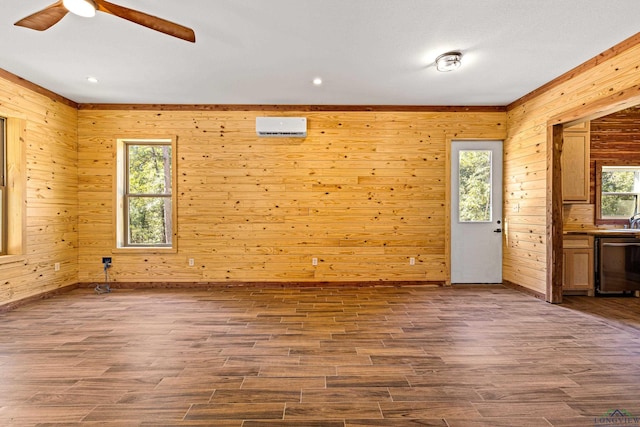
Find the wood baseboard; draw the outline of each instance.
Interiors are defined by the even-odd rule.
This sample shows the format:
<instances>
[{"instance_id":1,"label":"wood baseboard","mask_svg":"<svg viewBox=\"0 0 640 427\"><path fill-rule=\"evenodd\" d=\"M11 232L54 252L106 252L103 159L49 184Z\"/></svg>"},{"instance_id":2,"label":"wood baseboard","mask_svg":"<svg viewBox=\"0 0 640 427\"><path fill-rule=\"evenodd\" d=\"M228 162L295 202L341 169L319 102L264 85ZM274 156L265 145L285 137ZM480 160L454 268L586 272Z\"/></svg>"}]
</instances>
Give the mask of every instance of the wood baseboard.
<instances>
[{"instance_id":1,"label":"wood baseboard","mask_svg":"<svg viewBox=\"0 0 640 427\"><path fill-rule=\"evenodd\" d=\"M440 287L446 285L442 282L422 281L335 281L313 282L273 282L266 281L262 282L113 282L109 283L110 288L115 289L178 289L182 288L187 289L203 289L221 287L257 287L270 288L305 287L368 287L381 286L392 287L425 286ZM93 283L79 283L77 287L82 288L95 288L97 284L104 287L104 283Z\"/></svg>"},{"instance_id":2,"label":"wood baseboard","mask_svg":"<svg viewBox=\"0 0 640 427\"><path fill-rule=\"evenodd\" d=\"M57 289L32 296L15 301L0 305L0 313L7 312L31 303L37 301L54 297L61 294L69 292L78 288L80 286L77 284L74 284L66 286Z\"/></svg>"},{"instance_id":3,"label":"wood baseboard","mask_svg":"<svg viewBox=\"0 0 640 427\"><path fill-rule=\"evenodd\" d=\"M521 292L532 296L543 301L547 302L546 295L542 293L533 290L525 287L506 280L502 280L504 281L502 282L504 286Z\"/></svg>"}]
</instances>

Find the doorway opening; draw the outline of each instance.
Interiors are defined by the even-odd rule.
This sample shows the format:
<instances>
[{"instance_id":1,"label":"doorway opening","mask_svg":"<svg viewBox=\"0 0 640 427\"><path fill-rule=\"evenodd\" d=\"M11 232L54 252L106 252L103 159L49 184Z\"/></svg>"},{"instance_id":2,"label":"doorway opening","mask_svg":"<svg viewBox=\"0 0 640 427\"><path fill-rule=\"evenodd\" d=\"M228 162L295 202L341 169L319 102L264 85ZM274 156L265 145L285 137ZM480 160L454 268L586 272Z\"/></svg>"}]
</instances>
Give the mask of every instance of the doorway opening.
<instances>
[{"instance_id":1,"label":"doorway opening","mask_svg":"<svg viewBox=\"0 0 640 427\"><path fill-rule=\"evenodd\" d=\"M583 122L593 120L636 105L640 104L640 86L634 86L600 100L563 113L550 119L548 123L548 137L547 152L550 166L547 175L548 190L547 197L547 262L546 301L552 303L562 303L563 267L563 203L562 172L563 132L564 128Z\"/></svg>"}]
</instances>

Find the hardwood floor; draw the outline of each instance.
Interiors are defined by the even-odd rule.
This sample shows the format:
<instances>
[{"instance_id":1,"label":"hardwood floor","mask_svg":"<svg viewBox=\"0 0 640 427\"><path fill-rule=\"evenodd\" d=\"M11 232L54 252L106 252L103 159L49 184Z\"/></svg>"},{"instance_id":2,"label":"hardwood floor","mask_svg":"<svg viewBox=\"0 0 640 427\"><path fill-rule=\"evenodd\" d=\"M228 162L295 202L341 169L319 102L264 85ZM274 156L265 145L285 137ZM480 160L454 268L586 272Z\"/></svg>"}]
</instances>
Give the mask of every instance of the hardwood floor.
<instances>
[{"instance_id":1,"label":"hardwood floor","mask_svg":"<svg viewBox=\"0 0 640 427\"><path fill-rule=\"evenodd\" d=\"M640 299L566 297L564 305L551 305L502 286L464 286L451 288L416 287L270 288L237 287L202 290L115 290L110 294L96 295L92 290L81 289L0 314L0 425L129 426L384 426L592 426L624 421L626 427L640 424L640 385ZM618 409L620 413L608 416L609 411Z\"/></svg>"}]
</instances>

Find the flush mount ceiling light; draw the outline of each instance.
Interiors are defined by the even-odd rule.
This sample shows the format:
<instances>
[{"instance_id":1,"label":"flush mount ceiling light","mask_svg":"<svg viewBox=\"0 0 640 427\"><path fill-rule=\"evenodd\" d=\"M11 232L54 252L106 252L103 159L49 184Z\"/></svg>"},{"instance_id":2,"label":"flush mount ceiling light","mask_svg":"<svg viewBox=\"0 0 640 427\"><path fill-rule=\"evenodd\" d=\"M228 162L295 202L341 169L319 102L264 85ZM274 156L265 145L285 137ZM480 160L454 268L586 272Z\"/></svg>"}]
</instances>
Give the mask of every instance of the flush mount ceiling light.
<instances>
[{"instance_id":1,"label":"flush mount ceiling light","mask_svg":"<svg viewBox=\"0 0 640 427\"><path fill-rule=\"evenodd\" d=\"M95 16L96 12L96 7L95 3L91 0L63 0L63 4L66 9L75 14L84 17L91 17Z\"/></svg>"},{"instance_id":2,"label":"flush mount ceiling light","mask_svg":"<svg viewBox=\"0 0 640 427\"><path fill-rule=\"evenodd\" d=\"M447 72L455 70L460 67L461 63L462 54L457 51L452 52L448 52L437 57L435 62L437 70L441 72Z\"/></svg>"}]
</instances>

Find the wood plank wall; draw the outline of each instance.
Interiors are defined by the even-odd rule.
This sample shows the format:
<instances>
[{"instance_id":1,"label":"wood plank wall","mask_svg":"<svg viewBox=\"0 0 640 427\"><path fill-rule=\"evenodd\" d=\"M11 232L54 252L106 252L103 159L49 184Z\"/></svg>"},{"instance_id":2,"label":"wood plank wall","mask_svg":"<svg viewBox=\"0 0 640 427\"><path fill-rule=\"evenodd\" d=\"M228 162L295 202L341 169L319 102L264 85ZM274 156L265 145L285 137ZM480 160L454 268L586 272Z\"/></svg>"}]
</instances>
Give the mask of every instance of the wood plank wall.
<instances>
[{"instance_id":1,"label":"wood plank wall","mask_svg":"<svg viewBox=\"0 0 640 427\"><path fill-rule=\"evenodd\" d=\"M595 161L610 160L630 160L640 162L640 106L635 106L595 119L591 121L590 146L590 194L589 203L564 204L564 230L588 229L596 227L595 222Z\"/></svg>"},{"instance_id":2,"label":"wood plank wall","mask_svg":"<svg viewBox=\"0 0 640 427\"><path fill-rule=\"evenodd\" d=\"M22 227L26 236L23 256L11 257L12 263L0 258L0 306L46 293L77 283L78 230L77 221L77 108L31 90L6 79L0 77L0 115L23 120L26 128L23 148L26 158L26 226ZM54 271L55 263L60 263L60 271Z\"/></svg>"},{"instance_id":3,"label":"wood plank wall","mask_svg":"<svg viewBox=\"0 0 640 427\"><path fill-rule=\"evenodd\" d=\"M508 114L472 112L286 111L286 115L304 115L309 118L310 136L304 140L257 139L254 135L253 120L264 111L212 111L197 108L192 111L82 110L0 77L0 114L21 118L26 124L27 201L26 250L20 262L0 263L0 305L23 299L76 283L102 281L101 258L113 250L115 138L178 136L179 246L177 253L167 255L115 253L112 275L118 281L140 282L333 281L375 280L380 281L446 281L448 273L445 245L446 143L451 138L505 138L505 226L504 279L543 294L546 290L547 268L547 148L549 120L566 112L578 113L610 95L640 84L640 48L637 44L619 49L609 59L598 58L594 66L572 74L565 82L542 88L533 95L508 107ZM311 266L311 256L320 258L319 267ZM187 258L194 257L197 265L189 268ZM409 266L408 257L416 257L416 266ZM62 266L59 272L53 271L56 261Z\"/></svg>"},{"instance_id":4,"label":"wood plank wall","mask_svg":"<svg viewBox=\"0 0 640 427\"><path fill-rule=\"evenodd\" d=\"M541 293L546 293L547 271L547 230L552 225L547 223L546 210L550 203L547 178L549 133L548 126L552 119L570 111L579 118L582 110L585 116L591 111L589 105L602 100L613 94L640 84L640 46L635 35L622 48L616 49L615 55L597 58L592 67L569 74L565 82L542 89L533 96L514 103L508 107L508 136L505 142L505 209L506 243L503 264L503 279Z\"/></svg>"},{"instance_id":5,"label":"wood plank wall","mask_svg":"<svg viewBox=\"0 0 640 427\"><path fill-rule=\"evenodd\" d=\"M595 162L605 160L618 160L635 161L640 162L640 106L629 108L591 121L590 168L590 181L591 185L590 198L591 202L595 203Z\"/></svg>"},{"instance_id":6,"label":"wood plank wall","mask_svg":"<svg viewBox=\"0 0 640 427\"><path fill-rule=\"evenodd\" d=\"M195 108L191 111L98 110L81 108L79 115L79 282L98 282L104 279L101 256L113 256L111 279L118 282L306 282L399 281L443 282L449 279L445 238L447 226L445 200L448 138L505 139L505 112L315 111L211 111ZM114 175L117 138L140 138L177 136L178 250L176 254L112 253L114 246ZM255 134L255 117L261 115L305 116L308 120L308 138L258 138ZM195 266L189 268L187 259L194 258ZM312 257L318 257L318 266L312 266ZM415 266L409 265L409 257L415 257Z\"/></svg>"}]
</instances>

